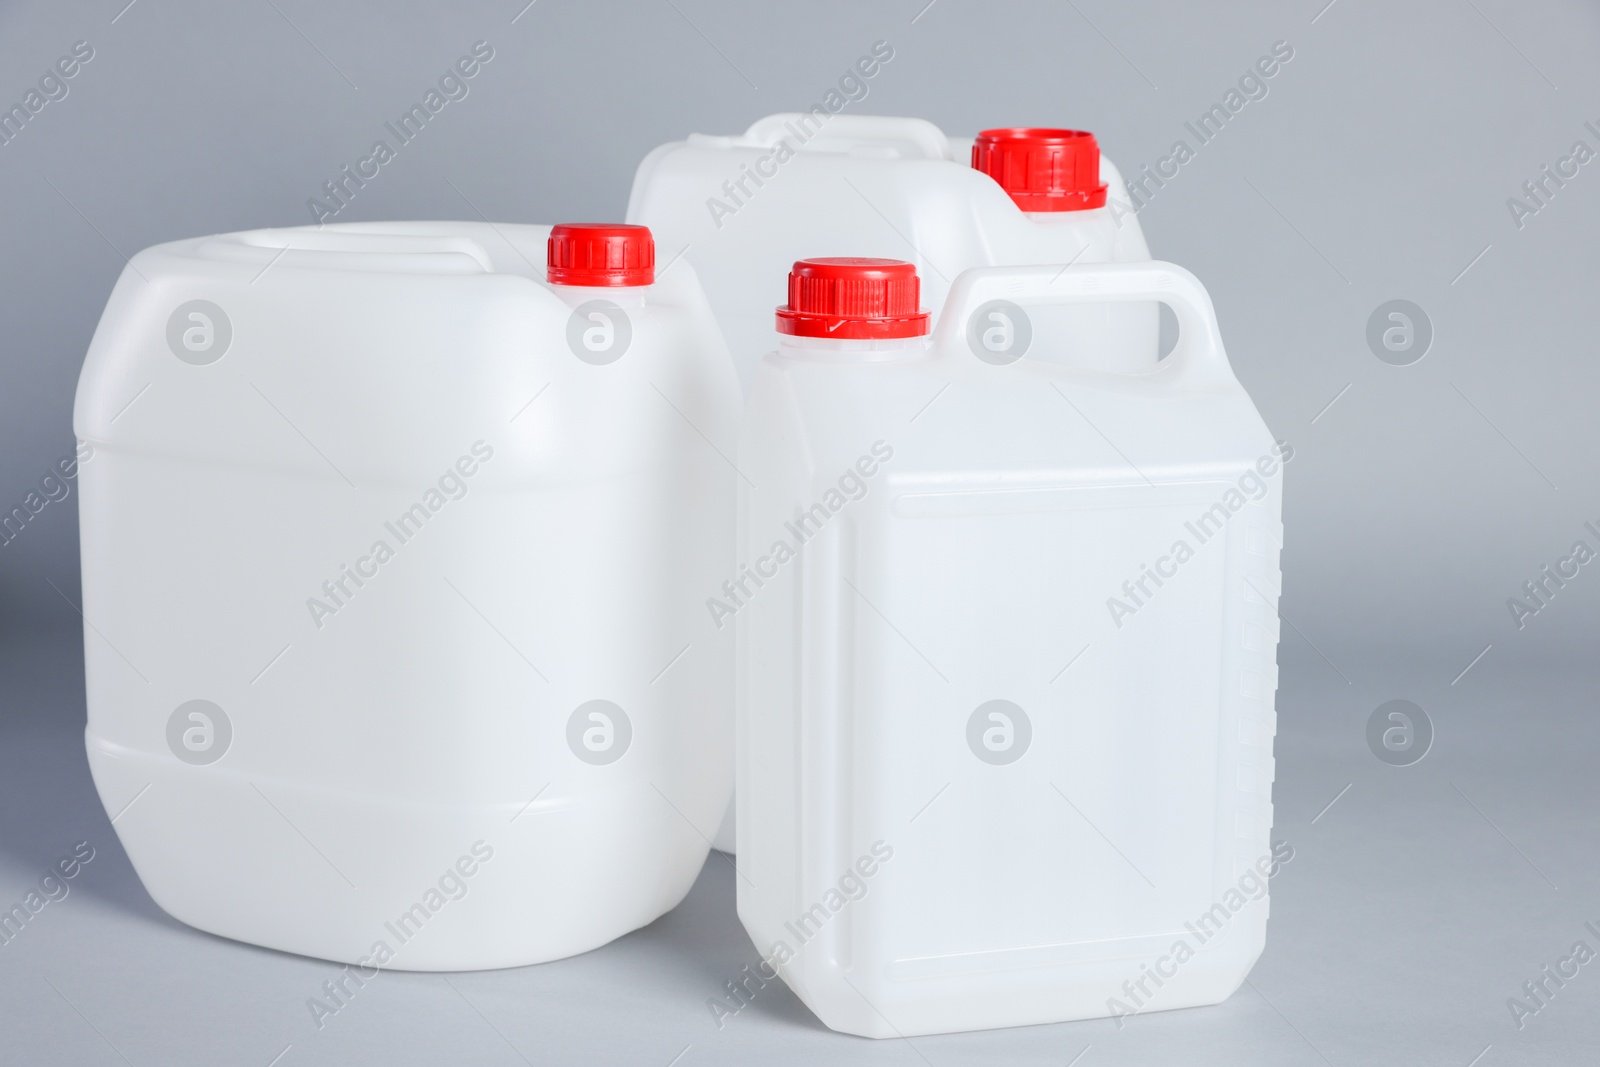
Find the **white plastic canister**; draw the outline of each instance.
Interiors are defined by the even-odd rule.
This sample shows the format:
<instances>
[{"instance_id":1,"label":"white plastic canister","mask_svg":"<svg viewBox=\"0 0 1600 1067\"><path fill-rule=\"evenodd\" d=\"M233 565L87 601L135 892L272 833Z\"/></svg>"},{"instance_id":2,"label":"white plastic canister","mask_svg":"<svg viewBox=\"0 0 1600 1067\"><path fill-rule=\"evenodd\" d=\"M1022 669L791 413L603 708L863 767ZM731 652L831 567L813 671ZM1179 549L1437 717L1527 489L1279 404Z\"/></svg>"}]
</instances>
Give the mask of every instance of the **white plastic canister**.
<instances>
[{"instance_id":1,"label":"white plastic canister","mask_svg":"<svg viewBox=\"0 0 1600 1067\"><path fill-rule=\"evenodd\" d=\"M247 232L164 244L136 254L118 282L91 345L78 388L74 427L94 452L82 469L82 550L90 769L131 861L155 901L177 919L223 936L332 960L421 971L497 967L546 961L596 947L672 909L692 886L731 790L731 643L705 620L704 594L729 572L733 538L738 382L692 268L682 264L655 277L649 231L634 227L400 223Z\"/></svg>"},{"instance_id":2,"label":"white plastic canister","mask_svg":"<svg viewBox=\"0 0 1600 1067\"><path fill-rule=\"evenodd\" d=\"M774 284L797 259L834 254L909 259L919 267L925 305L937 315L956 275L978 266L1149 261L1149 251L1117 170L1089 133L1065 129L1005 128L984 131L976 140L951 139L925 119L835 114L818 111L777 114L758 120L741 136L692 135L652 150L638 166L626 218L653 229L664 261L681 256L696 266L747 389L758 360L770 350ZM1027 350L1029 357L1096 369L1140 372L1156 364L1159 346L1158 305L1150 303L1096 303L1038 307L1030 319L1031 336L1016 337L1013 325L997 317L988 336L997 345ZM733 850L732 810L715 838L717 848Z\"/></svg>"},{"instance_id":3,"label":"white plastic canister","mask_svg":"<svg viewBox=\"0 0 1600 1067\"><path fill-rule=\"evenodd\" d=\"M681 254L697 268L745 383L771 345L772 278L781 278L795 260L823 254L907 259L918 265L926 306L937 315L955 276L976 266L1147 261L1148 248L1115 166L1102 156L1093 134L1066 129L1006 128L983 131L976 140L953 140L924 119L829 114L820 111L769 115L738 136L692 135L652 150L637 169L626 217L653 229L664 260ZM1044 357L1102 369L1143 370L1157 361L1159 324L1155 305L1084 305L1044 313L1061 324ZM1035 321L1041 336L1054 322Z\"/></svg>"},{"instance_id":4,"label":"white plastic canister","mask_svg":"<svg viewBox=\"0 0 1600 1067\"><path fill-rule=\"evenodd\" d=\"M1282 467L1293 451L1273 439L1228 365L1208 295L1191 274L1169 263L974 269L957 278L931 341L910 263L829 259L794 265L779 350L762 361L748 399L741 445L741 562L764 583L733 609L740 632L738 718L738 913L763 957L830 1028L883 1038L1050 1022L1216 1003L1236 990L1264 947L1268 878L1285 856L1270 843ZM1160 300L1173 308L1181 331L1172 355L1144 374L1118 374L995 355L980 340L993 309L1021 325L1042 306Z\"/></svg>"}]
</instances>

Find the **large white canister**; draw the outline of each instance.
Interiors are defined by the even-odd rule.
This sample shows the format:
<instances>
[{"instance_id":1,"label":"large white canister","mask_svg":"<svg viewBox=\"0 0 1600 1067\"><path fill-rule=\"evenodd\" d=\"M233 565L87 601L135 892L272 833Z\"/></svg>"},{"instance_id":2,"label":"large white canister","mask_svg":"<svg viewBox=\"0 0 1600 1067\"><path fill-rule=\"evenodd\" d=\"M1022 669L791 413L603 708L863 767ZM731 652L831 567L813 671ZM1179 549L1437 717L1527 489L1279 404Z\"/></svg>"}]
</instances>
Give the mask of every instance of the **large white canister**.
<instances>
[{"instance_id":1,"label":"large white canister","mask_svg":"<svg viewBox=\"0 0 1600 1067\"><path fill-rule=\"evenodd\" d=\"M770 115L735 137L695 134L652 150L637 168L626 218L653 229L664 262L680 256L696 266L747 390L756 365L772 346L772 309L782 295L781 280L794 261L817 256L885 257L913 261L919 270L925 306L937 316L958 273L981 266L1149 261L1149 250L1119 174L1091 133L1066 129L1002 128L983 131L976 139L954 139L924 119L834 114L819 110ZM1035 308L1029 323L1032 336L1017 338L1008 323L996 319L990 338L996 345L1029 348L1028 357L1096 369L1137 372L1156 365L1159 352L1158 304L1139 302L1058 305ZM715 838L718 849L733 850L732 810Z\"/></svg>"},{"instance_id":2,"label":"large white canister","mask_svg":"<svg viewBox=\"0 0 1600 1067\"><path fill-rule=\"evenodd\" d=\"M1208 294L1190 273L1169 263L978 268L957 277L931 339L911 263L838 258L796 263L778 323L782 343L755 374L741 439L740 570L760 580L726 608L740 632L738 696L738 911L770 974L779 974L830 1028L863 1036L892 1037L1111 1016L1220 1002L1239 986L1264 947L1268 879L1285 857L1271 842L1282 467L1293 451L1273 438L1228 364ZM1144 373L1113 373L995 352L984 339L997 313L1021 332L1040 307L1165 301L1180 325L1172 355Z\"/></svg>"},{"instance_id":3,"label":"large white canister","mask_svg":"<svg viewBox=\"0 0 1600 1067\"><path fill-rule=\"evenodd\" d=\"M516 966L581 953L656 919L688 893L731 792L731 641L708 622L703 600L732 567L739 385L692 266L680 263L656 276L651 235L641 227L394 223L245 232L162 244L134 255L116 286L88 352L76 399L75 432L94 449L80 476L89 766L124 847L153 900L177 919L222 936L360 966L439 970Z\"/></svg>"},{"instance_id":4,"label":"large white canister","mask_svg":"<svg viewBox=\"0 0 1600 1067\"><path fill-rule=\"evenodd\" d=\"M1150 252L1120 176L1091 133L1066 129L997 127L971 139L951 138L924 119L835 114L819 111L768 115L739 136L694 135L652 149L636 170L627 219L651 227L665 261L681 254L696 267L747 387L758 360L771 348L771 309L776 304L773 279L781 279L795 260L819 256L889 257L914 262L921 277L924 305L937 316L958 273L977 266L1148 261ZM1103 369L1144 370L1158 360L1157 305L1145 303L1042 309L1033 326L1040 332L1059 328L1045 357Z\"/></svg>"}]
</instances>

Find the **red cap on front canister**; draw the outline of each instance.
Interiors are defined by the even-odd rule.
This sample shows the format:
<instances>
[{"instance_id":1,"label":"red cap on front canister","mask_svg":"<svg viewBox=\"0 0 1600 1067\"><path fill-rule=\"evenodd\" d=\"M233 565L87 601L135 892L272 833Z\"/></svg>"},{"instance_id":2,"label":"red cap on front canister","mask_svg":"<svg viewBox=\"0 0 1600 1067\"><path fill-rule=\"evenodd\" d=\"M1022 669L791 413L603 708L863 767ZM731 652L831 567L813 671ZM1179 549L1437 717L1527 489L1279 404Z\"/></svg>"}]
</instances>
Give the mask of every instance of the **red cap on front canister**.
<instances>
[{"instance_id":1,"label":"red cap on front canister","mask_svg":"<svg viewBox=\"0 0 1600 1067\"><path fill-rule=\"evenodd\" d=\"M552 284L582 286L640 286L653 284L655 276L655 250L653 237L648 227L628 224L577 223L556 225L552 228L547 245L547 279Z\"/></svg>"},{"instance_id":2,"label":"red cap on front canister","mask_svg":"<svg viewBox=\"0 0 1600 1067\"><path fill-rule=\"evenodd\" d=\"M1079 210L1102 207L1106 204L1107 188L1099 179L1100 151L1092 133L1063 129L1035 128L1003 128L982 131L974 141L971 166L995 179L1022 210L1032 212Z\"/></svg>"},{"instance_id":3,"label":"red cap on front canister","mask_svg":"<svg viewBox=\"0 0 1600 1067\"><path fill-rule=\"evenodd\" d=\"M888 339L918 337L929 333L930 313L919 309L920 283L913 263L879 258L841 257L798 260L788 276L788 305L777 308L777 331L794 336L851 339Z\"/></svg>"}]
</instances>

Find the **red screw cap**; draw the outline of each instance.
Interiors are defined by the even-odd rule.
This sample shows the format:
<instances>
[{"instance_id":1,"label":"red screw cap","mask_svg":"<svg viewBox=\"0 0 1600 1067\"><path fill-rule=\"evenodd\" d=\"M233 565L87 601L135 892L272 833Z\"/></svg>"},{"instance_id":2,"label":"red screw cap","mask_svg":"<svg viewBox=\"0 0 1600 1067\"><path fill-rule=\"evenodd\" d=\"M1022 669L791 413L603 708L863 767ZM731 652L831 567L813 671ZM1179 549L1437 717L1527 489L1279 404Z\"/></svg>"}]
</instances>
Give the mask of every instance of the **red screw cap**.
<instances>
[{"instance_id":1,"label":"red screw cap","mask_svg":"<svg viewBox=\"0 0 1600 1067\"><path fill-rule=\"evenodd\" d=\"M913 264L889 259L845 257L798 260L788 276L788 304L777 309L776 329L781 333L795 336L852 339L888 339L926 336L930 327L930 313L919 309L920 282Z\"/></svg>"},{"instance_id":2,"label":"red screw cap","mask_svg":"<svg viewBox=\"0 0 1600 1067\"><path fill-rule=\"evenodd\" d=\"M1080 210L1104 207L1108 189L1099 179L1100 151L1092 133L1063 129L1033 128L1002 128L982 131L974 141L971 166L995 179L1022 210L1033 212Z\"/></svg>"},{"instance_id":3,"label":"red screw cap","mask_svg":"<svg viewBox=\"0 0 1600 1067\"><path fill-rule=\"evenodd\" d=\"M552 284L579 286L640 286L653 284L655 277L655 247L652 233L645 225L577 223L556 225L552 229L547 244L547 279Z\"/></svg>"}]
</instances>

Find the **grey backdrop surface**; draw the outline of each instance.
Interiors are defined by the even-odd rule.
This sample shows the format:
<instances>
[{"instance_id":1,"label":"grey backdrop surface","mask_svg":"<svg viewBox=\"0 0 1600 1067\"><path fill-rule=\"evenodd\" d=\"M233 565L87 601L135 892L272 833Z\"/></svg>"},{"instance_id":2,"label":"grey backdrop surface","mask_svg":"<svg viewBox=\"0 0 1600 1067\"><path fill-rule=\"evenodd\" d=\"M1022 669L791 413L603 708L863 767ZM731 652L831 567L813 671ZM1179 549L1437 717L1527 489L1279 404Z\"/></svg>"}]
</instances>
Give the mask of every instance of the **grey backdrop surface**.
<instances>
[{"instance_id":1,"label":"grey backdrop surface","mask_svg":"<svg viewBox=\"0 0 1600 1067\"><path fill-rule=\"evenodd\" d=\"M1279 40L1294 59L1151 198L1141 217L1154 254L1191 268L1211 289L1234 366L1273 430L1298 450L1287 470L1276 831L1298 854L1275 883L1268 951L1245 989L1215 1010L881 1044L829 1034L781 987L718 1030L704 1006L755 952L732 915L733 875L715 854L688 903L653 926L585 957L539 968L451 978L390 974L319 1032L304 1005L333 967L210 938L166 918L141 890L92 791L84 758L75 496L50 504L0 551L0 902L11 903L77 840L98 850L71 894L0 952L3 1058L35 1063L634 1062L1136 1063L1578 1063L1600 1048L1600 964L1586 967L1519 1029L1505 1003L1600 923L1593 648L1600 584L1587 566L1520 629L1506 603L1600 519L1594 295L1600 272L1600 162L1589 162L1536 202L1521 188L1583 142L1600 151L1600 15L1590 3L1457 0L1205 4L733 3L709 1L317 5L299 0L108 2L0 7L0 104L17 103L57 59L85 40L95 55L0 153L0 509L9 510L72 445L71 400L84 350L124 258L143 246L196 234L312 222L306 203L477 40L496 50L470 88L371 181L337 219L478 218L524 222L621 218L636 161L652 146L693 132L736 133L762 114L810 106L878 39L896 51L853 112L924 116L956 135L999 124L1090 128L1129 177L1155 162ZM1367 716L1392 697L1417 701L1438 730L1433 752L1413 767L1386 767L1366 749ZM1393 298L1417 303L1433 325L1426 357L1394 367L1368 349L1368 317Z\"/></svg>"}]
</instances>

